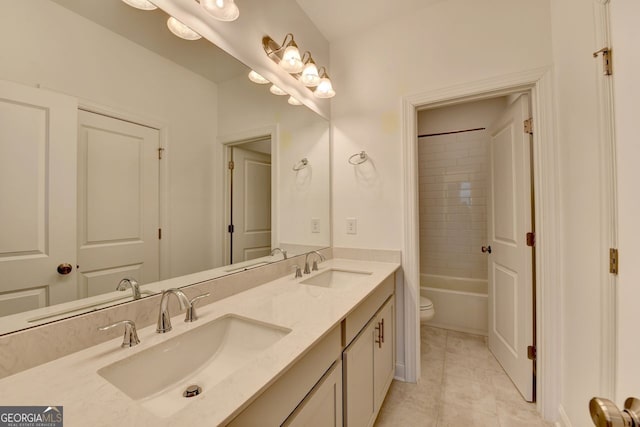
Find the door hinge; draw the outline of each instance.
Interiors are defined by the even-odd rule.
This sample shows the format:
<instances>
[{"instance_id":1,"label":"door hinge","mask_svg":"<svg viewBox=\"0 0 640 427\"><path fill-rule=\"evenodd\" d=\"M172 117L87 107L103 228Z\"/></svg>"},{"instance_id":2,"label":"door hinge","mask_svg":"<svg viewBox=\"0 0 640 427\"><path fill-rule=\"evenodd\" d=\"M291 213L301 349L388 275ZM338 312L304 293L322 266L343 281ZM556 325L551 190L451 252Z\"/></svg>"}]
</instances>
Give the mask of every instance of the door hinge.
<instances>
[{"instance_id":1,"label":"door hinge","mask_svg":"<svg viewBox=\"0 0 640 427\"><path fill-rule=\"evenodd\" d=\"M619 258L618 249L612 248L610 248L609 255L609 270L611 274L613 274L617 275L619 272Z\"/></svg>"},{"instance_id":2,"label":"door hinge","mask_svg":"<svg viewBox=\"0 0 640 427\"><path fill-rule=\"evenodd\" d=\"M232 224L228 225L228 233L234 233L234 226L235 225Z\"/></svg>"},{"instance_id":3,"label":"door hinge","mask_svg":"<svg viewBox=\"0 0 640 427\"><path fill-rule=\"evenodd\" d=\"M612 75L612 52L610 48L605 47L592 54L595 59L598 55L598 54L602 53L603 63L603 73L605 76Z\"/></svg>"},{"instance_id":4,"label":"door hinge","mask_svg":"<svg viewBox=\"0 0 640 427\"><path fill-rule=\"evenodd\" d=\"M531 232L528 232L526 235L526 242L527 246L531 247L535 247L535 233Z\"/></svg>"},{"instance_id":5,"label":"door hinge","mask_svg":"<svg viewBox=\"0 0 640 427\"><path fill-rule=\"evenodd\" d=\"M228 165L228 169L230 170L234 170L234 163L233 161L229 161Z\"/></svg>"},{"instance_id":6,"label":"door hinge","mask_svg":"<svg viewBox=\"0 0 640 427\"><path fill-rule=\"evenodd\" d=\"M162 239L162 230L160 227L158 230L158 238L159 240Z\"/></svg>"},{"instance_id":7,"label":"door hinge","mask_svg":"<svg viewBox=\"0 0 640 427\"><path fill-rule=\"evenodd\" d=\"M163 148L158 148L158 158L160 161L163 157L163 153L165 149Z\"/></svg>"},{"instance_id":8,"label":"door hinge","mask_svg":"<svg viewBox=\"0 0 640 427\"><path fill-rule=\"evenodd\" d=\"M536 360L537 355L537 351L535 346L528 346L527 349L527 356L529 360Z\"/></svg>"},{"instance_id":9,"label":"door hinge","mask_svg":"<svg viewBox=\"0 0 640 427\"><path fill-rule=\"evenodd\" d=\"M527 118L529 119L524 120L523 124L524 126L524 132L528 134L533 134L533 119L531 118Z\"/></svg>"}]
</instances>

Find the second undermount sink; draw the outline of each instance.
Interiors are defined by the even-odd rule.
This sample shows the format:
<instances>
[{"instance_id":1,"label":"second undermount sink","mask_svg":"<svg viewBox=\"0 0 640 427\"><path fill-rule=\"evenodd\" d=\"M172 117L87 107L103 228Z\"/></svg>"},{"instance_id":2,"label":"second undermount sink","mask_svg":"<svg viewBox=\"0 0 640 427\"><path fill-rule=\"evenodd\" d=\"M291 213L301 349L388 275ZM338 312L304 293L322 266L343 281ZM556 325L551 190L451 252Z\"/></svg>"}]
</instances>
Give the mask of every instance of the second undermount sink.
<instances>
[{"instance_id":1,"label":"second undermount sink","mask_svg":"<svg viewBox=\"0 0 640 427\"><path fill-rule=\"evenodd\" d=\"M300 282L301 284L325 287L330 287L347 286L372 274L371 272L349 270L332 268Z\"/></svg>"},{"instance_id":2,"label":"second undermount sink","mask_svg":"<svg viewBox=\"0 0 640 427\"><path fill-rule=\"evenodd\" d=\"M290 329L231 314L211 321L189 331L100 369L97 373L148 410L161 417L168 417L181 409L191 401L182 395L188 386L198 385L204 394L224 379L240 369L290 332Z\"/></svg>"}]
</instances>

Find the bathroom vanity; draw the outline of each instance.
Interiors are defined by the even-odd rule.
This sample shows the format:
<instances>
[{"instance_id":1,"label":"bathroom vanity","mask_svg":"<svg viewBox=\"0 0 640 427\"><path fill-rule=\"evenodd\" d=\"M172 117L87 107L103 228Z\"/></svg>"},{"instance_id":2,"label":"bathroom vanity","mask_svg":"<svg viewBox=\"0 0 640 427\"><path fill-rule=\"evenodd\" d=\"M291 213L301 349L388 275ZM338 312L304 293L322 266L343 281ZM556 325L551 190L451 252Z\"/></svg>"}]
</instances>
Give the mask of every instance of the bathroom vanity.
<instances>
[{"instance_id":1,"label":"bathroom vanity","mask_svg":"<svg viewBox=\"0 0 640 427\"><path fill-rule=\"evenodd\" d=\"M392 379L395 366L395 305L394 294L397 263L333 259L320 264L320 270L298 279L292 274L198 308L199 321L183 323L184 313L173 310L172 315L173 331L159 335L154 325L137 330L141 343L131 348L121 348L121 337L100 344L0 380L0 388L3 392L2 405L63 405L65 426L104 425L134 426L195 425L269 426L274 425L334 425L365 426L372 425ZM182 396L192 384L201 387L201 393L189 398ZM187 288L185 292L192 298L196 295Z\"/></svg>"}]
</instances>

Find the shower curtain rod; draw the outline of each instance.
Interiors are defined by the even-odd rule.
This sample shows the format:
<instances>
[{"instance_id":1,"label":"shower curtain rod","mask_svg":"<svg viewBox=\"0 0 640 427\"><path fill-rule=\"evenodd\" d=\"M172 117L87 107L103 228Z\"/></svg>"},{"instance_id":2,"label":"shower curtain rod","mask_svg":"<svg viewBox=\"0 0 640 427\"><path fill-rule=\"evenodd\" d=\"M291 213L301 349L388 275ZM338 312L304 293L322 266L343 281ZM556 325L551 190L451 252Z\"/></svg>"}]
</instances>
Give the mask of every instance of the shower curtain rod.
<instances>
[{"instance_id":1,"label":"shower curtain rod","mask_svg":"<svg viewBox=\"0 0 640 427\"><path fill-rule=\"evenodd\" d=\"M428 134L418 135L418 138L436 136L444 135L461 133L468 132L483 130L487 129L483 127L481 128L476 128L472 129L460 130L447 132Z\"/></svg>"}]
</instances>

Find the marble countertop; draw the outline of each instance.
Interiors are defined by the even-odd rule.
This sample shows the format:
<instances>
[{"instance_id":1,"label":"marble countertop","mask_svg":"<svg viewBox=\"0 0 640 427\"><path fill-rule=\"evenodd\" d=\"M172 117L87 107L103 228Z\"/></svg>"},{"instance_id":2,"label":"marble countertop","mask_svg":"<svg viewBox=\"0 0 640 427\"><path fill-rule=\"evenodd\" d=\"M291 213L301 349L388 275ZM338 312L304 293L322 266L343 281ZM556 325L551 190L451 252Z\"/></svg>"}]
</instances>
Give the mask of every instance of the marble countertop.
<instances>
[{"instance_id":1,"label":"marble countertop","mask_svg":"<svg viewBox=\"0 0 640 427\"><path fill-rule=\"evenodd\" d=\"M320 271L295 279L293 274L198 308L199 320L193 323L183 323L184 313L176 313L172 318L173 330L165 334L156 334L154 325L137 331L142 344L130 348L122 349L120 337L0 380L0 401L3 406L37 405L42 406L64 406L64 426L159 426L192 425L222 425L232 419L346 316L401 265L394 263L333 259L320 264ZM160 417L147 410L99 375L97 371L102 368L227 314L234 314L291 329L289 333L244 366L195 398L182 409L169 417ZM303 285L300 282L331 268L371 272L347 286L337 288Z\"/></svg>"}]
</instances>

